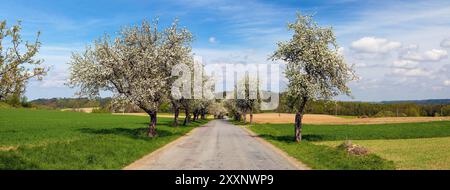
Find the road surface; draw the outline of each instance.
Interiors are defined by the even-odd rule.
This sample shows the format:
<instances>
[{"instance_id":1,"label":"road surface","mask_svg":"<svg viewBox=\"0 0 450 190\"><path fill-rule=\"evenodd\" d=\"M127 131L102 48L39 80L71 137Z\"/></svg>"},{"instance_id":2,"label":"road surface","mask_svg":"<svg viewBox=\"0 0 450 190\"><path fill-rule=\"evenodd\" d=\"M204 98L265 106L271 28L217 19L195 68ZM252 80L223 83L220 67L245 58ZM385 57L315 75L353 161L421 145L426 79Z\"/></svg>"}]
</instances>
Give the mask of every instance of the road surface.
<instances>
[{"instance_id":1,"label":"road surface","mask_svg":"<svg viewBox=\"0 0 450 190\"><path fill-rule=\"evenodd\" d=\"M222 120L213 120L204 126L195 129L189 134L163 148L152 153L126 167L125 169L146 170L155 170L159 169L166 170L183 170L187 169L192 170L269 170L278 169L282 170L293 169L304 169L293 161L293 159L288 157L272 146L249 134L246 130Z\"/></svg>"}]
</instances>

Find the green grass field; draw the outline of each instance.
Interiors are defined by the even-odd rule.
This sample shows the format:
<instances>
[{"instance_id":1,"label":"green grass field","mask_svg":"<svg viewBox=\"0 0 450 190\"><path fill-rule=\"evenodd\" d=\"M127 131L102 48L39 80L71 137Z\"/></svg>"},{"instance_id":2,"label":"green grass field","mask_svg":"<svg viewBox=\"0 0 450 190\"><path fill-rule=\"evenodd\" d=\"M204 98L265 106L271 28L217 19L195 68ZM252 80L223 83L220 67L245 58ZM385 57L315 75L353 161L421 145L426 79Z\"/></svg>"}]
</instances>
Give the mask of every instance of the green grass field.
<instances>
[{"instance_id":1,"label":"green grass field","mask_svg":"<svg viewBox=\"0 0 450 190\"><path fill-rule=\"evenodd\" d=\"M316 125L306 124L303 128L303 139L310 141L321 141L344 140L350 139L351 140L384 139L402 139L419 138L442 137L446 137L450 136L450 121L438 121L434 122L414 123L381 124L361 125ZM293 139L294 128L292 124L257 124L259 131L263 132L267 130L263 135L269 138L275 138L279 140L284 140L289 141Z\"/></svg>"},{"instance_id":2,"label":"green grass field","mask_svg":"<svg viewBox=\"0 0 450 190\"><path fill-rule=\"evenodd\" d=\"M352 116L340 115L336 115L336 117L347 119L351 119L358 118L358 116Z\"/></svg>"},{"instance_id":3,"label":"green grass field","mask_svg":"<svg viewBox=\"0 0 450 190\"><path fill-rule=\"evenodd\" d=\"M435 169L437 165L444 168L449 166L448 157L444 152L448 152L449 141L445 139L428 141L425 139L437 137L450 137L450 121L441 121L439 122L415 123L391 124L367 125L304 125L303 130L303 142L299 144L293 142L294 129L293 124L257 124L250 127L250 129L289 154L315 169L414 169L418 168L425 169ZM371 154L364 156L353 156L334 147L346 140L353 140L357 144L366 145ZM403 155L409 158L401 159L396 159ZM426 153L432 149L432 153L428 154ZM432 164L428 160L435 160ZM422 147L418 146L425 142Z\"/></svg>"},{"instance_id":4,"label":"green grass field","mask_svg":"<svg viewBox=\"0 0 450 190\"><path fill-rule=\"evenodd\" d=\"M206 121L192 123L190 126L174 128L169 126L172 120L168 118L159 118L157 129L159 136L155 138L146 138L146 131L148 124L148 118L139 116L119 116L108 114L92 114L69 112L24 109L0 109L0 169L120 169L147 154L157 149L190 131L194 127L206 123Z\"/></svg>"},{"instance_id":5,"label":"green grass field","mask_svg":"<svg viewBox=\"0 0 450 190\"><path fill-rule=\"evenodd\" d=\"M450 170L450 137L437 137L435 138L400 139L380 140L356 140L352 142L368 148L372 152L383 158L394 161L397 169L441 169ZM334 147L338 145L343 141L325 141L323 142L318 142L318 144Z\"/></svg>"}]
</instances>

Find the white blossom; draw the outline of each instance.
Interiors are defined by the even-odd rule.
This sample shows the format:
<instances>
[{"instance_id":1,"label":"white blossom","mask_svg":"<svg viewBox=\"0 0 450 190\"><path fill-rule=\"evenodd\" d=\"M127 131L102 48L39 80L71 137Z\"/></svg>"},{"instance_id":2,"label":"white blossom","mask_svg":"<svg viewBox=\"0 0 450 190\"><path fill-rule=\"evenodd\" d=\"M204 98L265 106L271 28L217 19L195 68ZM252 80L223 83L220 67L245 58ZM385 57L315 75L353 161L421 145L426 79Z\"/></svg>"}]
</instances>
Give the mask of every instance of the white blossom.
<instances>
[{"instance_id":1,"label":"white blossom","mask_svg":"<svg viewBox=\"0 0 450 190\"><path fill-rule=\"evenodd\" d=\"M176 21L168 28L162 31L158 30L158 22L154 21L151 25L148 21L143 21L141 25L126 27L119 32L117 37L113 40L107 35L96 41L92 47L88 47L84 53L80 54L74 53L70 62L71 68L71 73L69 81L69 85L73 87L80 87L78 94L91 97L98 96L100 91L106 90L111 91L118 97L136 105L150 115L151 119L149 134L151 136L155 135L154 125L156 124L156 114L162 102L168 98L170 87L175 78L171 75L172 67L177 64L189 60L191 50L190 43L192 39L190 32L185 29L179 29Z\"/></svg>"},{"instance_id":2,"label":"white blossom","mask_svg":"<svg viewBox=\"0 0 450 190\"><path fill-rule=\"evenodd\" d=\"M297 111L296 118L296 141L301 141L301 121L307 101L321 99L328 100L342 93L350 96L350 89L346 84L350 81L356 79L353 69L345 63L343 56L339 52L339 48L336 42L336 38L333 32L332 28L325 28L318 26L311 16L303 16L298 13L296 22L288 24L288 28L294 31L293 37L288 41L278 43L278 48L272 56L272 60L281 60L286 62L285 74L288 81L288 86L287 93L291 106Z\"/></svg>"}]
</instances>

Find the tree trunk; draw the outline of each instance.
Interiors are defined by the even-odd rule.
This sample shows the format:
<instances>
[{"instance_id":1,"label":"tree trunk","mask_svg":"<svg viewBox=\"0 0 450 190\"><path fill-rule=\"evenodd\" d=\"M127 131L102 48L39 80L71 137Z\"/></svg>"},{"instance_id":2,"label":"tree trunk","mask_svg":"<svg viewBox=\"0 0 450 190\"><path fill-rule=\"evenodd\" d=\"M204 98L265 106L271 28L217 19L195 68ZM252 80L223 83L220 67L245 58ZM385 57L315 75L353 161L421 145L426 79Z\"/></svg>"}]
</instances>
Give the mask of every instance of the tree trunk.
<instances>
[{"instance_id":1,"label":"tree trunk","mask_svg":"<svg viewBox=\"0 0 450 190\"><path fill-rule=\"evenodd\" d=\"M302 139L302 133L301 135L302 129L302 120L303 114L301 112L297 112L295 116L295 140L296 142L300 142Z\"/></svg>"},{"instance_id":2,"label":"tree trunk","mask_svg":"<svg viewBox=\"0 0 450 190\"><path fill-rule=\"evenodd\" d=\"M243 121L245 125L247 121L247 116L246 118L247 114L246 112L243 112Z\"/></svg>"},{"instance_id":3,"label":"tree trunk","mask_svg":"<svg viewBox=\"0 0 450 190\"><path fill-rule=\"evenodd\" d=\"M250 110L250 124L254 123L253 122L253 110Z\"/></svg>"},{"instance_id":4,"label":"tree trunk","mask_svg":"<svg viewBox=\"0 0 450 190\"><path fill-rule=\"evenodd\" d=\"M193 114L193 121L196 121L197 119L197 115L198 115L197 111L194 111Z\"/></svg>"},{"instance_id":5,"label":"tree trunk","mask_svg":"<svg viewBox=\"0 0 450 190\"><path fill-rule=\"evenodd\" d=\"M237 112L234 116L235 120L240 121L241 121L242 117L242 115L238 113Z\"/></svg>"},{"instance_id":6,"label":"tree trunk","mask_svg":"<svg viewBox=\"0 0 450 190\"><path fill-rule=\"evenodd\" d=\"M203 108L201 112L201 118L202 120L206 119L206 112Z\"/></svg>"},{"instance_id":7,"label":"tree trunk","mask_svg":"<svg viewBox=\"0 0 450 190\"><path fill-rule=\"evenodd\" d=\"M185 117L183 125L185 126L189 124L190 122L190 114L189 109L185 109Z\"/></svg>"},{"instance_id":8,"label":"tree trunk","mask_svg":"<svg viewBox=\"0 0 450 190\"><path fill-rule=\"evenodd\" d=\"M172 103L173 106L172 106L174 110L174 119L173 126L178 126L179 122L178 120L179 116L180 108L176 103Z\"/></svg>"},{"instance_id":9,"label":"tree trunk","mask_svg":"<svg viewBox=\"0 0 450 190\"><path fill-rule=\"evenodd\" d=\"M308 98L303 96L301 104L298 111L297 112L295 118L295 140L296 142L300 142L302 139L302 120L304 113L304 112Z\"/></svg>"},{"instance_id":10,"label":"tree trunk","mask_svg":"<svg viewBox=\"0 0 450 190\"><path fill-rule=\"evenodd\" d=\"M149 127L147 135L150 137L155 137L157 134L156 129L157 115L156 111L149 113L150 119Z\"/></svg>"},{"instance_id":11,"label":"tree trunk","mask_svg":"<svg viewBox=\"0 0 450 190\"><path fill-rule=\"evenodd\" d=\"M179 120L178 122L180 108L178 108L174 110L174 121L173 126L178 126L179 122Z\"/></svg>"}]
</instances>

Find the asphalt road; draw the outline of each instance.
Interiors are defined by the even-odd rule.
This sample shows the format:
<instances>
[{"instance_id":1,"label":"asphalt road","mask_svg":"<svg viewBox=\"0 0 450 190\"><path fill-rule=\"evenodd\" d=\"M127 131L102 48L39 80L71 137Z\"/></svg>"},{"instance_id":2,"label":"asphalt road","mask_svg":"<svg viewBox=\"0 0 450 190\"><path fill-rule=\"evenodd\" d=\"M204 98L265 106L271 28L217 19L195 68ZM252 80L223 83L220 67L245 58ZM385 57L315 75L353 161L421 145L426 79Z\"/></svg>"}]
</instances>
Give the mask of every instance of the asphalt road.
<instances>
[{"instance_id":1,"label":"asphalt road","mask_svg":"<svg viewBox=\"0 0 450 190\"><path fill-rule=\"evenodd\" d=\"M154 170L158 169L167 170L183 170L187 169L194 170L270 170L277 169L281 170L292 169L302 169L275 149L253 136L243 129L228 122L223 120L213 120L206 125L198 128L188 135L161 149L145 157L126 167L125 169L131 169Z\"/></svg>"}]
</instances>

